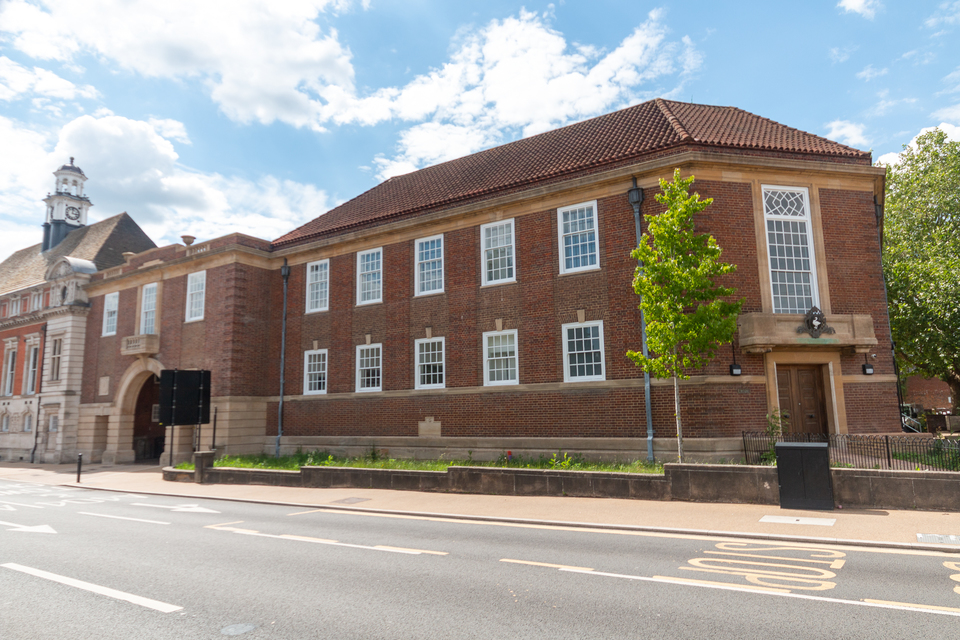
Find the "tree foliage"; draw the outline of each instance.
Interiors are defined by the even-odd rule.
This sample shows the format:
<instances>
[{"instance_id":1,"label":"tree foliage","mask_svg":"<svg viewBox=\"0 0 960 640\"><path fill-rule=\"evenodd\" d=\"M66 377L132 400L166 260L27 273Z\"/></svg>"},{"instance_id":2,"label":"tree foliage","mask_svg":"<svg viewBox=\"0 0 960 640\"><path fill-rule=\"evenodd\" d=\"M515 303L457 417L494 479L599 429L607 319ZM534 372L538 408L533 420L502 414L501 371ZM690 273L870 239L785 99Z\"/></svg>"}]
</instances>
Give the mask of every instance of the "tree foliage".
<instances>
[{"instance_id":1,"label":"tree foliage","mask_svg":"<svg viewBox=\"0 0 960 640\"><path fill-rule=\"evenodd\" d=\"M658 202L667 206L667 210L648 219L648 227L632 256L640 261L633 280L634 291L641 296L640 306L646 322L648 354L631 350L626 354L639 366L652 375L673 378L679 462L684 462L679 380L689 378L688 370L701 368L713 359L720 344L730 342L736 330L736 319L744 301L731 302L721 299L734 295L735 289L718 285L716 279L735 270L736 266L721 261L721 248L710 234L695 234L694 217L711 204L713 199L700 200L698 193L688 194L694 178L683 179L676 168L672 182L660 179L661 193L656 196Z\"/></svg>"},{"instance_id":2,"label":"tree foliage","mask_svg":"<svg viewBox=\"0 0 960 640\"><path fill-rule=\"evenodd\" d=\"M629 351L627 355L641 368L658 377L689 378L688 370L701 368L713 359L720 344L730 342L736 330L736 319L744 301L731 302L721 299L734 295L735 289L716 284L717 277L734 272L737 266L720 261L722 251L711 234L695 234L693 217L711 204L713 199L700 200L699 194L689 195L689 188L695 178L682 179L678 168L671 183L661 179L660 186L662 193L656 196L658 202L667 206L667 210L648 219L648 229L631 255L642 263L636 270L633 284L635 292L642 297L640 305L647 324L648 346L652 353L646 358L639 352Z\"/></svg>"},{"instance_id":3,"label":"tree foliage","mask_svg":"<svg viewBox=\"0 0 960 640\"><path fill-rule=\"evenodd\" d=\"M960 142L948 141L945 132L935 129L920 136L914 146L905 146L898 163L888 168L885 205L883 264L888 290L891 327L899 358L907 370L944 380L951 386L956 414L960 408Z\"/></svg>"}]
</instances>

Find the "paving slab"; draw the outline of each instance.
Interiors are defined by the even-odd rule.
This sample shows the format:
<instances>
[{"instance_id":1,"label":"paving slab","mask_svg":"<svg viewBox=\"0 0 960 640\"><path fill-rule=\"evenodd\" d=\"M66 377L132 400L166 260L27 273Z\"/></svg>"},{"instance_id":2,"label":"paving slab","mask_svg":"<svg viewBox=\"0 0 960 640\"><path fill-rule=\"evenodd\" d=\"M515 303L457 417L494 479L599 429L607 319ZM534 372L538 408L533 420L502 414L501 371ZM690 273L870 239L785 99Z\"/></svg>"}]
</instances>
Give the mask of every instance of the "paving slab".
<instances>
[{"instance_id":1,"label":"paving slab","mask_svg":"<svg viewBox=\"0 0 960 640\"><path fill-rule=\"evenodd\" d=\"M164 481L159 466L123 465L92 465L85 467L78 486L75 465L30 465L26 463L0 463L0 478L15 481L194 498L226 499L358 510L369 510L524 521L533 520L601 527L636 527L697 533L768 537L784 540L841 543L851 541L875 546L910 547L960 553L960 545L918 543L917 535L960 536L960 513L877 509L839 509L831 511L808 511L781 509L775 506L761 505L567 497L479 495L348 488L309 488L251 485L205 485ZM824 520L836 520L828 525Z\"/></svg>"}]
</instances>

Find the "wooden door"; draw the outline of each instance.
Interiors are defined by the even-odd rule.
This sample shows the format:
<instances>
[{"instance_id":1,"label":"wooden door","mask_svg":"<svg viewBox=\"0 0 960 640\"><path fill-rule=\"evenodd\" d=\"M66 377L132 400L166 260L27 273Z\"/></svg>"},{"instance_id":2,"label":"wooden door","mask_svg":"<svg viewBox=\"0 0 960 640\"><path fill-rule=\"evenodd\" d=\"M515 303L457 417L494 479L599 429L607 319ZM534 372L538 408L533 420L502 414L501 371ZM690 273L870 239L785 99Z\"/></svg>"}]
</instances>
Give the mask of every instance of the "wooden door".
<instances>
[{"instance_id":1,"label":"wooden door","mask_svg":"<svg viewBox=\"0 0 960 640\"><path fill-rule=\"evenodd\" d=\"M825 398L821 369L819 365L777 365L777 373L778 393L781 412L788 414L786 424L788 431L796 433L827 433L828 429Z\"/></svg>"}]
</instances>

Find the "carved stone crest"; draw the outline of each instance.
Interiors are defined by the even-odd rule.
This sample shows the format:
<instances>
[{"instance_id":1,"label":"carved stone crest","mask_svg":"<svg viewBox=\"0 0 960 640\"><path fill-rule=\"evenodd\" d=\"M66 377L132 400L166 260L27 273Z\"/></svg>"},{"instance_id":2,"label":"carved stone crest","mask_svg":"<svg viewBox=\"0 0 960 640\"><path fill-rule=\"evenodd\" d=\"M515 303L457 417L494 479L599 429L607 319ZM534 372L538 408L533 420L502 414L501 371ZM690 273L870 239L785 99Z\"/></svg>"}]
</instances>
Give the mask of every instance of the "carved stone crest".
<instances>
[{"instance_id":1,"label":"carved stone crest","mask_svg":"<svg viewBox=\"0 0 960 640\"><path fill-rule=\"evenodd\" d=\"M804 324L797 327L796 332L801 333L806 332L814 338L818 338L825 334L832 334L836 333L834 328L827 326L825 317L822 311L817 307L813 305L806 313L804 319Z\"/></svg>"}]
</instances>

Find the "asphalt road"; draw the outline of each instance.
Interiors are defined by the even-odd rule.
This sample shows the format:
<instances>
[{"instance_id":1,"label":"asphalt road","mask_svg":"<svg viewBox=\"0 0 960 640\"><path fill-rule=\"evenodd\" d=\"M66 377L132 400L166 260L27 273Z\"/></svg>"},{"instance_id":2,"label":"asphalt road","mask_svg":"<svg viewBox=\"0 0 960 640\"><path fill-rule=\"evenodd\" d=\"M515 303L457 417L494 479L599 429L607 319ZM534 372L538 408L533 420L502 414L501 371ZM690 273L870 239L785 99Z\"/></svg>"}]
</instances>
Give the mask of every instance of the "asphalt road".
<instances>
[{"instance_id":1,"label":"asphalt road","mask_svg":"<svg viewBox=\"0 0 960 640\"><path fill-rule=\"evenodd\" d=\"M960 554L754 542L703 536L656 534L387 515L210 500L189 500L0 481L0 639L218 638L234 635L250 638L764 638L955 638L960 636Z\"/></svg>"}]
</instances>

